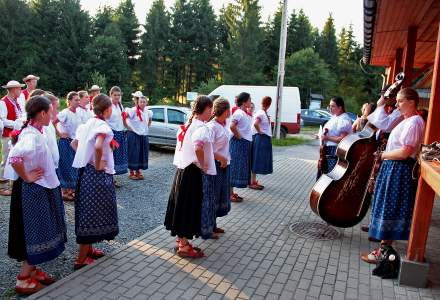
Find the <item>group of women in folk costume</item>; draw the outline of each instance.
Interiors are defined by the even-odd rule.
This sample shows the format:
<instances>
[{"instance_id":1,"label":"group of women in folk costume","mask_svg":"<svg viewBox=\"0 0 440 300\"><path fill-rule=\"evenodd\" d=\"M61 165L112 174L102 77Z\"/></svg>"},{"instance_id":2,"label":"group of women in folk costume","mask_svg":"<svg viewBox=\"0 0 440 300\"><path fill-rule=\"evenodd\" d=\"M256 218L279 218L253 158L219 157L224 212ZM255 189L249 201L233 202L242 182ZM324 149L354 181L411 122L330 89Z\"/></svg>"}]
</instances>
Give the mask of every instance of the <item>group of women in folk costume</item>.
<instances>
[{"instance_id":1,"label":"group of women in folk costume","mask_svg":"<svg viewBox=\"0 0 440 300\"><path fill-rule=\"evenodd\" d=\"M417 110L419 99L418 93L410 88L403 88L397 95L397 112L387 115L384 111L383 103L378 103L377 114L371 120L373 124L386 127L393 126L387 142L385 151L377 153L382 161L376 181L368 233L370 237L381 241L381 245L390 245L395 240L408 240L411 226L412 216L417 186L417 181L412 175L413 168L416 162L415 158L420 149L424 133L425 122ZM380 248L361 256L362 260L371 263L376 263L380 254Z\"/></svg>"},{"instance_id":2,"label":"group of women in folk costume","mask_svg":"<svg viewBox=\"0 0 440 300\"><path fill-rule=\"evenodd\" d=\"M237 108L233 113L230 128L234 135L231 140L227 120L231 115L229 101L218 97L213 103L210 98L205 96L199 96L193 104L191 116L188 122L178 131L177 142L174 159L174 164L177 168L168 203L164 226L170 231L172 236L177 236L175 249L179 256L197 258L205 256L203 252L188 241L199 236L205 239L218 239L225 231L217 226L216 218L225 216L231 209L231 201L240 201L237 195L232 194L232 187L247 187L251 185L251 170L256 174L268 174L272 172L272 154L267 152L272 150L271 145L270 121L267 112L271 102L270 97L262 100L262 112L258 112L254 122L246 110L251 104L250 94L242 93L237 96ZM256 136L252 142L252 123L254 124ZM252 143L259 148L253 152Z\"/></svg>"}]
</instances>

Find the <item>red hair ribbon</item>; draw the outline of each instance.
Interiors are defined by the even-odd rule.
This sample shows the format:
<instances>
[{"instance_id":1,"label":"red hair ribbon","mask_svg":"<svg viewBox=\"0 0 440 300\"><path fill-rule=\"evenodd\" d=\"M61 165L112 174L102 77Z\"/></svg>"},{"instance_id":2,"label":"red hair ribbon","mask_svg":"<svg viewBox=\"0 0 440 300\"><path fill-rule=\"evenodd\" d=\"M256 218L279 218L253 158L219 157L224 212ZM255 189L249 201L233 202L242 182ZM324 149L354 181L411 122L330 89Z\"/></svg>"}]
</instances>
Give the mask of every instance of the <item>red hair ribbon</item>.
<instances>
[{"instance_id":1,"label":"red hair ribbon","mask_svg":"<svg viewBox=\"0 0 440 300\"><path fill-rule=\"evenodd\" d=\"M117 149L121 146L120 145L115 139L112 139L110 143L110 147L113 149Z\"/></svg>"},{"instance_id":2,"label":"red hair ribbon","mask_svg":"<svg viewBox=\"0 0 440 300\"><path fill-rule=\"evenodd\" d=\"M184 139L188 128L186 125L181 125L180 128L181 130L179 134L178 135L177 140L180 142L181 146L180 144L180 149L182 148Z\"/></svg>"},{"instance_id":3,"label":"red hair ribbon","mask_svg":"<svg viewBox=\"0 0 440 300\"><path fill-rule=\"evenodd\" d=\"M10 137L15 139L16 138L21 134L22 130L15 130L10 133Z\"/></svg>"},{"instance_id":4,"label":"red hair ribbon","mask_svg":"<svg viewBox=\"0 0 440 300\"><path fill-rule=\"evenodd\" d=\"M235 106L233 107L232 108L232 114L236 113L235 112L238 108L239 107Z\"/></svg>"},{"instance_id":5,"label":"red hair ribbon","mask_svg":"<svg viewBox=\"0 0 440 300\"><path fill-rule=\"evenodd\" d=\"M139 106L138 104L136 107L136 114L139 118L142 123L143 120L140 107Z\"/></svg>"}]
</instances>

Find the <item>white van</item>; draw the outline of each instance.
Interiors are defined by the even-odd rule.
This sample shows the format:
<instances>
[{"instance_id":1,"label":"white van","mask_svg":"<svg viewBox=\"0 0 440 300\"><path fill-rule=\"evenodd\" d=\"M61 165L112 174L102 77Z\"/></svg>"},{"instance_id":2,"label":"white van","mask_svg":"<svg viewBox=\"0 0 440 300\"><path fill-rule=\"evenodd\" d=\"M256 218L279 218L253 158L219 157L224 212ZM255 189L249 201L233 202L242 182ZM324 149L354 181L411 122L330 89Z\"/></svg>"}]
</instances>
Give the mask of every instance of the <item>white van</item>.
<instances>
[{"instance_id":1,"label":"white van","mask_svg":"<svg viewBox=\"0 0 440 300\"><path fill-rule=\"evenodd\" d=\"M230 103L232 108L235 104L235 97L242 92L246 92L250 94L256 110L261 109L261 101L263 97L268 96L272 98L272 104L268 112L268 114L272 121L272 126L274 126L276 106L276 102L277 86L255 86L233 85L222 85L212 91L209 95L215 97L220 96L227 99ZM299 89L296 87L284 87L283 90L282 104L281 121L281 136L285 137L287 133L291 134L300 133L301 111L301 106Z\"/></svg>"}]
</instances>

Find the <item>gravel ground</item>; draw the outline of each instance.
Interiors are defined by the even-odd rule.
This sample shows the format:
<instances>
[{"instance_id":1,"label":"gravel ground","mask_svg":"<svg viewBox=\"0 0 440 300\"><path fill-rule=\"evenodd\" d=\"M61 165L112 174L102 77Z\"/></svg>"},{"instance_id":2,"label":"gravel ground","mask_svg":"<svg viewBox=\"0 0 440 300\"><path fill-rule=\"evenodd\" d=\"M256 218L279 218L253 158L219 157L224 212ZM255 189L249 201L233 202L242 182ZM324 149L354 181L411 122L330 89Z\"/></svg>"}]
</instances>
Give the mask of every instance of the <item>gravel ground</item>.
<instances>
[{"instance_id":1,"label":"gravel ground","mask_svg":"<svg viewBox=\"0 0 440 300\"><path fill-rule=\"evenodd\" d=\"M124 186L117 190L118 207L120 232L115 241L102 243L97 246L108 253L162 224L164 217L169 191L175 170L172 161L174 149L154 148L150 150L150 165L148 170L144 172L145 181L130 181L126 175L116 177ZM7 249L9 210L9 198L0 196L0 299L18 299L13 290L15 282L15 277L18 273L20 264L10 259L7 255ZM73 263L77 250L74 232L74 209L72 203L65 203L66 216L68 225L68 241L66 249L60 257L42 266L45 270L59 278L63 277L73 272ZM279 160L296 157L305 159L316 160L319 156L316 140L309 144L290 147L274 147L274 160Z\"/></svg>"}]
</instances>

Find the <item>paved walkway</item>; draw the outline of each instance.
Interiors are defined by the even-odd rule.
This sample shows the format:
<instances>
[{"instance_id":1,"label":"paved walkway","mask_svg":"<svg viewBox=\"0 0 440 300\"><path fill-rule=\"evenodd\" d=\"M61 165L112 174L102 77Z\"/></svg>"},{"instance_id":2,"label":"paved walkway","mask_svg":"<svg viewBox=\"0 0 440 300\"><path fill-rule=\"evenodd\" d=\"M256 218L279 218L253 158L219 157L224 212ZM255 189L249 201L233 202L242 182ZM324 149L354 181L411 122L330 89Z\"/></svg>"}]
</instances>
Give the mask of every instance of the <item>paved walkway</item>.
<instances>
[{"instance_id":1,"label":"paved walkway","mask_svg":"<svg viewBox=\"0 0 440 300\"><path fill-rule=\"evenodd\" d=\"M314 161L297 159L283 159L275 162L275 174L262 179L267 188L262 191L242 190L241 194L245 197L245 202L233 205L232 212L219 223L227 232L219 241L208 241L196 240L195 244L203 248L208 257L198 260L181 259L172 252L174 240L162 226L131 242L126 246L93 265L72 274L28 299L226 299L415 299L440 299L440 282L438 268L440 264L439 242L440 234L440 209L437 200L428 256L434 264L432 280L434 288L420 289L398 286L393 280L383 280L370 274L374 267L360 261L359 256L360 251L369 250L374 244L368 243L366 234L360 232L359 226L344 230L342 238L331 241L307 240L290 232L287 226L293 222L319 220L309 209L308 194L314 182L316 165Z\"/></svg>"}]
</instances>

